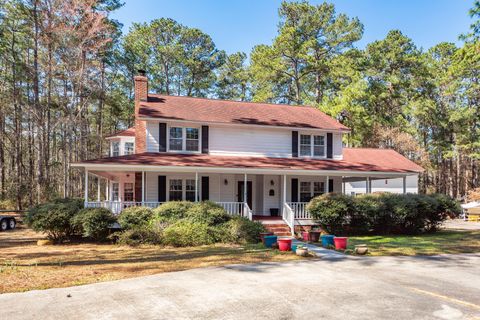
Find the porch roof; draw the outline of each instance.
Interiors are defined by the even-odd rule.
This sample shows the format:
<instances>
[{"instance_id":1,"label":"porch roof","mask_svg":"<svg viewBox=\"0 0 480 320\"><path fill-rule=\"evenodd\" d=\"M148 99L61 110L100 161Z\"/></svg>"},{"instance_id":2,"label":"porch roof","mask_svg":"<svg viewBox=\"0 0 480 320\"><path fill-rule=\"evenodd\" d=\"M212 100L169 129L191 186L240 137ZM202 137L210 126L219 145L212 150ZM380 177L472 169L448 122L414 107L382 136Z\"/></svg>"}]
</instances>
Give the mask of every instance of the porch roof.
<instances>
[{"instance_id":1,"label":"porch roof","mask_svg":"<svg viewBox=\"0 0 480 320\"><path fill-rule=\"evenodd\" d=\"M293 158L250 157L230 156L223 156L200 154L156 153L144 153L113 157L94 159L72 164L73 167L100 168L105 169L109 167L126 169L130 166L139 167L162 167L166 168L179 167L184 169L191 168L219 168L257 170L316 171L339 171L345 174L355 172L364 173L369 172L407 174L413 174L422 172L423 168L393 150L387 149L376 149L344 148L343 160L319 159Z\"/></svg>"}]
</instances>

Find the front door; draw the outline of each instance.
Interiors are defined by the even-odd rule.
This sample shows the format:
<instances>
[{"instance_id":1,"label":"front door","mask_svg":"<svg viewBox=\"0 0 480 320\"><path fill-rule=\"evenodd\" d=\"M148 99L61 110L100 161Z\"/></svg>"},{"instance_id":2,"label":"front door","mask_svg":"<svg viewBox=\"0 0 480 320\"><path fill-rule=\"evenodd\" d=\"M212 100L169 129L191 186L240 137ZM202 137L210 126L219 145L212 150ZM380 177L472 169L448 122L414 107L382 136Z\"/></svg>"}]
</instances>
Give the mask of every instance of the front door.
<instances>
[{"instance_id":1,"label":"front door","mask_svg":"<svg viewBox=\"0 0 480 320\"><path fill-rule=\"evenodd\" d=\"M247 203L251 210L253 208L252 205L252 181L247 181ZM244 198L243 200L244 194L244 181L238 181L238 200L236 201L240 202L244 202Z\"/></svg>"}]
</instances>

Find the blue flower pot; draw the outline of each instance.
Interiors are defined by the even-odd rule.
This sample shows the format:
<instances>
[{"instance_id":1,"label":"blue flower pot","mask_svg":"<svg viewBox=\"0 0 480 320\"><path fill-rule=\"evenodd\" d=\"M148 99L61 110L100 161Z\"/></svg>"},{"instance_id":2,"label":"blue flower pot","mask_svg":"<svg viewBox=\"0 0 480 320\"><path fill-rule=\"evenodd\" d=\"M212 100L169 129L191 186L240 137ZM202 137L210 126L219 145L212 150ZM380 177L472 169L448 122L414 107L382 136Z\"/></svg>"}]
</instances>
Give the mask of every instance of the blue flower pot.
<instances>
[{"instance_id":1,"label":"blue flower pot","mask_svg":"<svg viewBox=\"0 0 480 320\"><path fill-rule=\"evenodd\" d=\"M322 246L324 247L333 246L334 244L334 235L322 235L321 238L322 242Z\"/></svg>"},{"instance_id":2,"label":"blue flower pot","mask_svg":"<svg viewBox=\"0 0 480 320\"><path fill-rule=\"evenodd\" d=\"M264 239L265 246L271 248L273 244L277 242L277 236L273 235L271 236L265 236Z\"/></svg>"}]
</instances>

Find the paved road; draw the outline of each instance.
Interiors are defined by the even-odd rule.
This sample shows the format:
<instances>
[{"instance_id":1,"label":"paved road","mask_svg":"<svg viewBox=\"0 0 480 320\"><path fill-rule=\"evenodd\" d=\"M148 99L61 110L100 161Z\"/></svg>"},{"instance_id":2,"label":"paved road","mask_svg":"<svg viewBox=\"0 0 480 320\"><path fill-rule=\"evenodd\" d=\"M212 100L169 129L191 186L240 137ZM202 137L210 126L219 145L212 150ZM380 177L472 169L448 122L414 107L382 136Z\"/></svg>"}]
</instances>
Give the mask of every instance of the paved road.
<instances>
[{"instance_id":1,"label":"paved road","mask_svg":"<svg viewBox=\"0 0 480 320\"><path fill-rule=\"evenodd\" d=\"M0 319L229 319L438 319L480 319L480 254L468 255L448 255L432 257L335 257L316 260L205 268L68 288L0 295Z\"/></svg>"}]
</instances>

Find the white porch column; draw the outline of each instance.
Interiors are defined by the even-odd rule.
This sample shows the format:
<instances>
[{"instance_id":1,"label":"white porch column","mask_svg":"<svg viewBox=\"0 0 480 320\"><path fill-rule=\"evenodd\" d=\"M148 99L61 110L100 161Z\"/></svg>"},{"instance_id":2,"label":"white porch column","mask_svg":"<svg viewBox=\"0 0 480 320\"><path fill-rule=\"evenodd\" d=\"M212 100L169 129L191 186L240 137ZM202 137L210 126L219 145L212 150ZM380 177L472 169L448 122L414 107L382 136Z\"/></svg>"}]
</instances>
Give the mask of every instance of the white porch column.
<instances>
[{"instance_id":1,"label":"white porch column","mask_svg":"<svg viewBox=\"0 0 480 320\"><path fill-rule=\"evenodd\" d=\"M199 201L198 184L198 172L195 172L195 202L198 202Z\"/></svg>"},{"instance_id":2,"label":"white porch column","mask_svg":"<svg viewBox=\"0 0 480 320\"><path fill-rule=\"evenodd\" d=\"M369 186L370 178L368 177L366 177L366 194L369 194L370 193Z\"/></svg>"},{"instance_id":3,"label":"white porch column","mask_svg":"<svg viewBox=\"0 0 480 320\"><path fill-rule=\"evenodd\" d=\"M101 182L100 178L97 178L97 201L100 202L101 198L100 182Z\"/></svg>"},{"instance_id":4,"label":"white porch column","mask_svg":"<svg viewBox=\"0 0 480 320\"><path fill-rule=\"evenodd\" d=\"M406 188L406 176L404 176L403 179L402 184L403 182L403 194L406 194L407 193Z\"/></svg>"},{"instance_id":5,"label":"white porch column","mask_svg":"<svg viewBox=\"0 0 480 320\"><path fill-rule=\"evenodd\" d=\"M326 188L325 193L329 193L329 188L330 190L329 185L329 176L326 176L326 180L325 187Z\"/></svg>"},{"instance_id":6,"label":"white porch column","mask_svg":"<svg viewBox=\"0 0 480 320\"><path fill-rule=\"evenodd\" d=\"M85 204L85 208L88 201L88 169L85 169L85 191L84 189L85 193L84 196L85 198L84 200Z\"/></svg>"},{"instance_id":7,"label":"white porch column","mask_svg":"<svg viewBox=\"0 0 480 320\"><path fill-rule=\"evenodd\" d=\"M245 172L244 177L244 184L243 197L244 203L247 203L247 190L248 186L247 186L248 184L247 175Z\"/></svg>"},{"instance_id":8,"label":"white porch column","mask_svg":"<svg viewBox=\"0 0 480 320\"><path fill-rule=\"evenodd\" d=\"M109 188L110 180L108 179L106 179L105 197L105 200L108 201L110 200Z\"/></svg>"},{"instance_id":9,"label":"white porch column","mask_svg":"<svg viewBox=\"0 0 480 320\"><path fill-rule=\"evenodd\" d=\"M283 203L282 208L284 208L286 201L287 185L287 176L285 175L283 175L283 186L282 203Z\"/></svg>"},{"instance_id":10,"label":"white porch column","mask_svg":"<svg viewBox=\"0 0 480 320\"><path fill-rule=\"evenodd\" d=\"M145 189L144 191L145 187L145 171L142 171L142 182L141 180L142 186L142 206L144 206L145 200Z\"/></svg>"}]
</instances>

